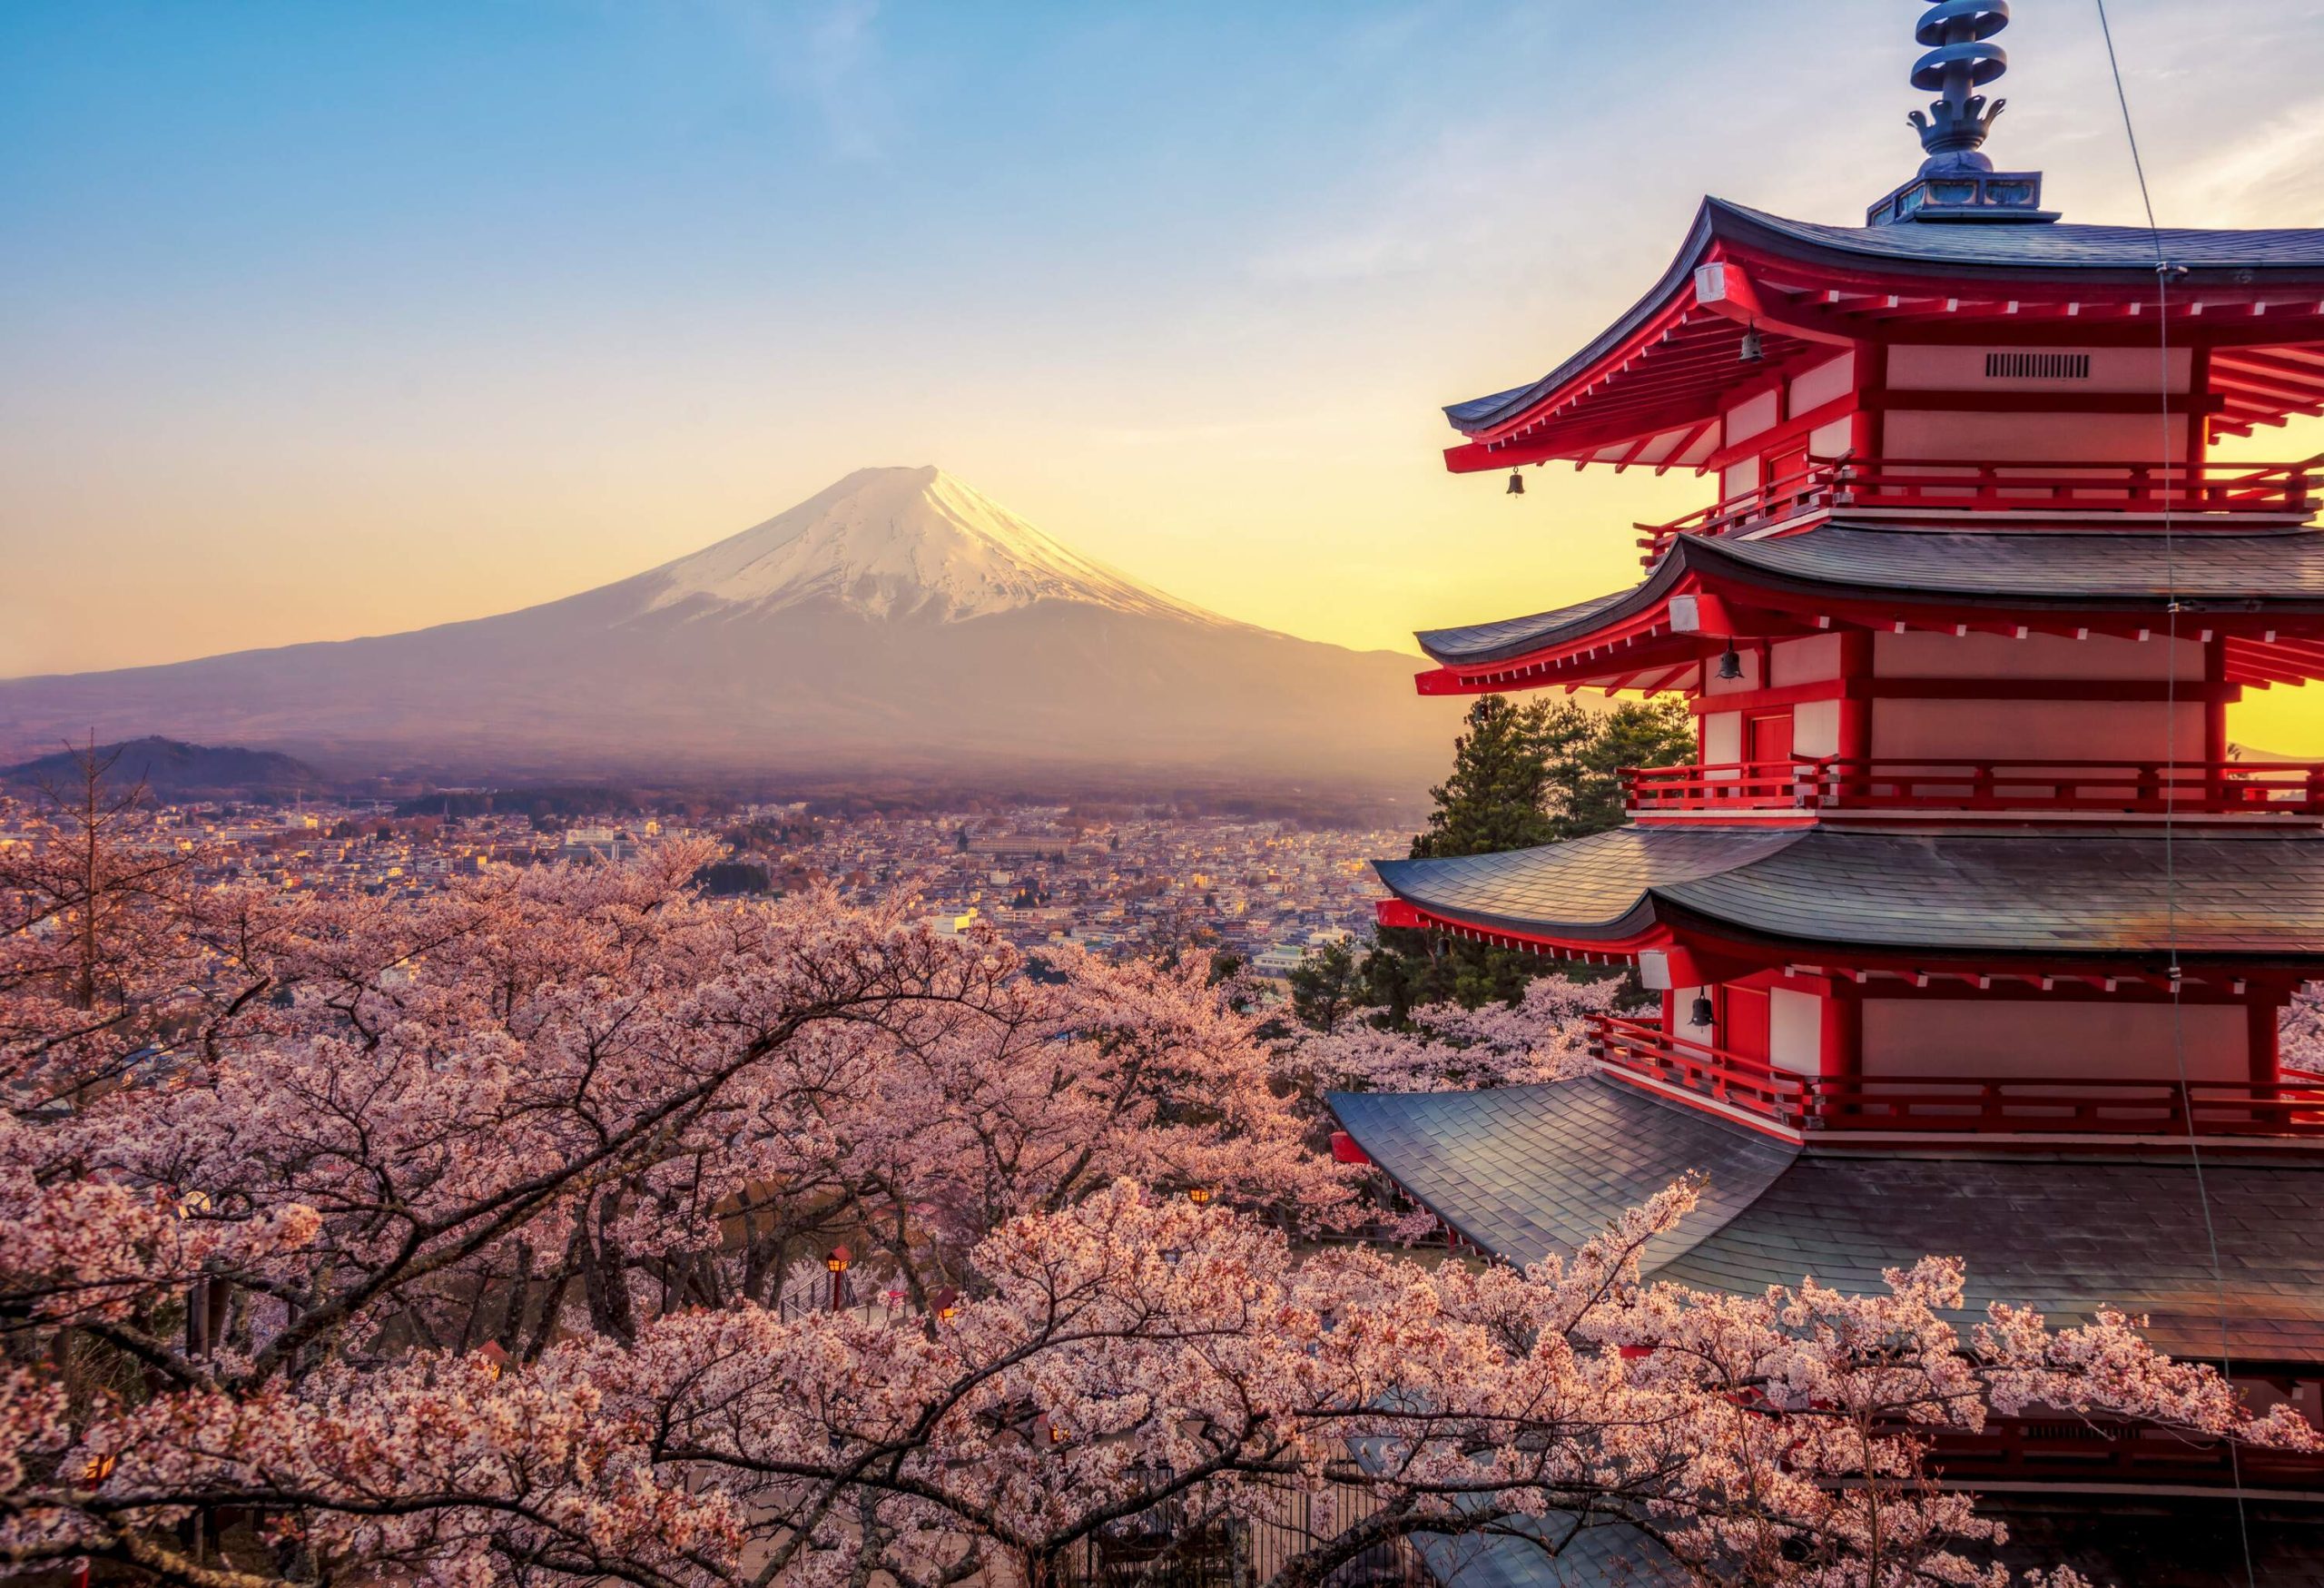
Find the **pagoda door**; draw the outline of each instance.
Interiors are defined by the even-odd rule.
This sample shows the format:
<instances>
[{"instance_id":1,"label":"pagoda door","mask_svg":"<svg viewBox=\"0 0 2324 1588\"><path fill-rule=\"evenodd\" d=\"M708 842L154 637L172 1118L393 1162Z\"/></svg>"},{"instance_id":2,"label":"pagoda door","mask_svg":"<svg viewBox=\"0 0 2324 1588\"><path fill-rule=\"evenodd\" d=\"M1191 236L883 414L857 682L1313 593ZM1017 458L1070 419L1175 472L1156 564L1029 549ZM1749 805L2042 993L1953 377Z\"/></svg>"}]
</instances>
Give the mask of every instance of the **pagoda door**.
<instances>
[{"instance_id":1,"label":"pagoda door","mask_svg":"<svg viewBox=\"0 0 2324 1588\"><path fill-rule=\"evenodd\" d=\"M1717 1045L1738 1056L1765 1063L1770 1060L1770 1001L1768 992L1732 987L1722 989L1724 1013Z\"/></svg>"},{"instance_id":2,"label":"pagoda door","mask_svg":"<svg viewBox=\"0 0 2324 1588\"><path fill-rule=\"evenodd\" d=\"M1797 445L1768 455L1767 461L1766 488L1769 500L1778 513L1788 496L1804 488L1808 469L1807 443L1803 441Z\"/></svg>"},{"instance_id":3,"label":"pagoda door","mask_svg":"<svg viewBox=\"0 0 2324 1588\"><path fill-rule=\"evenodd\" d=\"M1793 792L1794 719L1791 711L1751 715L1746 718L1744 752L1751 769L1743 774L1749 793L1784 797Z\"/></svg>"}]
</instances>

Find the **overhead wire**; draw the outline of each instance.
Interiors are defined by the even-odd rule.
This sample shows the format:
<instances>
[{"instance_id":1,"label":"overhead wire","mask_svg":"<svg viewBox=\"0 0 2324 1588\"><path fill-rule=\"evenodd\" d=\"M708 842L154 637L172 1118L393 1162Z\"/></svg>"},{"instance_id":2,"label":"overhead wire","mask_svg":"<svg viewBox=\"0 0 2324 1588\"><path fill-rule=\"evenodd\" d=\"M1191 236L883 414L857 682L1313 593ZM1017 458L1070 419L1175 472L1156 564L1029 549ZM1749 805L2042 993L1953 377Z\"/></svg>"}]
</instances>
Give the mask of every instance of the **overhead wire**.
<instances>
[{"instance_id":1,"label":"overhead wire","mask_svg":"<svg viewBox=\"0 0 2324 1588\"><path fill-rule=\"evenodd\" d=\"M2172 1042L2181 1112L2218 1307L2221 1372L2231 1379L2233 1368L2230 1316L2217 1230L2196 1120L2186 1049L2179 886L2175 851L2179 777L2177 758L2181 616L2174 537L2172 371L2169 315L2171 281L2186 271L2168 258L2164 237L2157 219L2104 0L2093 0L2154 254L2157 288L2158 371L2163 488L2162 504L2166 606L2165 761L2163 832L2167 968ZM2236 1440L2226 1440L2239 1539L2247 1588L2259 1588ZM2215 769L2204 766L2206 784ZM2191 465L2191 448L2181 460Z\"/></svg>"}]
</instances>

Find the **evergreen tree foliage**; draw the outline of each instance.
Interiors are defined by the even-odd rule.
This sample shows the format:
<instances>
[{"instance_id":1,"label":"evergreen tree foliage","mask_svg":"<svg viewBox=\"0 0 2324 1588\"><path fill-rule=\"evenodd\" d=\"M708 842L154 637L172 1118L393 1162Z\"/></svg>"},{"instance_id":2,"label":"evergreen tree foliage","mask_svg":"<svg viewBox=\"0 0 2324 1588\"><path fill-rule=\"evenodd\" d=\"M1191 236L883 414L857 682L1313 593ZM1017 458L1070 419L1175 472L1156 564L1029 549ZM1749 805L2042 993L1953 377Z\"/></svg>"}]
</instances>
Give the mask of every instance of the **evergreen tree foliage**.
<instances>
[{"instance_id":1,"label":"evergreen tree foliage","mask_svg":"<svg viewBox=\"0 0 2324 1588\"><path fill-rule=\"evenodd\" d=\"M1349 947L1335 942L1311 955L1288 973L1294 1017L1309 1029L1327 1035L1334 1032L1357 1001L1362 984L1359 969Z\"/></svg>"},{"instance_id":2,"label":"evergreen tree foliage","mask_svg":"<svg viewBox=\"0 0 2324 1588\"><path fill-rule=\"evenodd\" d=\"M1604 714L1592 714L1568 701L1552 716L1555 741L1549 755L1552 837L1560 841L1618 828L1626 819L1620 777L1621 770L1681 764L1696 760L1698 741L1694 719L1679 699L1665 697L1651 701L1624 702Z\"/></svg>"},{"instance_id":3,"label":"evergreen tree foliage","mask_svg":"<svg viewBox=\"0 0 2324 1588\"><path fill-rule=\"evenodd\" d=\"M1413 858L1444 858L1503 852L1578 838L1621 826L1626 819L1620 780L1622 768L1681 764L1696 758L1694 719L1677 698L1624 703L1601 713L1568 699L1518 702L1491 694L1473 704L1455 744L1452 772L1432 794L1435 809L1410 848ZM1363 1000L1380 1008L1382 1023L1402 1027L1414 1007L1452 1001L1473 1009L1490 1001L1514 1003L1535 975L1571 967L1535 956L1408 929L1385 929L1361 967Z\"/></svg>"},{"instance_id":4,"label":"evergreen tree foliage","mask_svg":"<svg viewBox=\"0 0 2324 1588\"><path fill-rule=\"evenodd\" d=\"M1549 842L1555 834L1547 806L1550 791L1550 712L1547 701L1518 705L1501 695L1481 695L1466 715L1467 731L1455 739L1452 773L1431 793L1435 804L1426 830L1413 841L1412 858L1448 858L1524 848Z\"/></svg>"}]
</instances>

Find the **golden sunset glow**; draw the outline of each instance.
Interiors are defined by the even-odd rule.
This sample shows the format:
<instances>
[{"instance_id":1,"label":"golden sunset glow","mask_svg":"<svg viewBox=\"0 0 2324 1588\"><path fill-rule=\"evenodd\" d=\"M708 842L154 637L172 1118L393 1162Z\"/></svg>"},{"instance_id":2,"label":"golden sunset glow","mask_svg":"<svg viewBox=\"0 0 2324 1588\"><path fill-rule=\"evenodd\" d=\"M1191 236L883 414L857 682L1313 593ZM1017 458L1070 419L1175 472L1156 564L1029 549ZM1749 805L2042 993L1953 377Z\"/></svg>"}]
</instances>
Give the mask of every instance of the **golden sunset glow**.
<instances>
[{"instance_id":1,"label":"golden sunset glow","mask_svg":"<svg viewBox=\"0 0 2324 1588\"><path fill-rule=\"evenodd\" d=\"M1699 506L1709 480L1549 467L1513 501L1493 478L1445 474L1441 405L1534 380L1619 314L1666 264L1705 191L1787 214L1846 221L1912 163L1886 7L1830 7L1813 64L1747 34L1713 54L1669 51L1669 30L1722 9L1516 6L1492 25L1444 29L1424 7L1361 11L1327 35L1285 19L1216 17L1204 45L1148 16L991 27L839 4L753 23L748 7L567 13L550 36L487 38L452 66L416 22L161 23L105 74L74 57L66 10L19 42L41 165L11 216L23 313L4 330L17 393L0 442L13 575L0 588L0 676L113 667L482 616L616 580L746 528L863 466L936 464L1072 546L1203 607L1313 639L1410 652L1412 630L1561 606L1636 577L1630 527ZM2273 225L2324 220L2319 30L2286 0L2207 7L2217 38L2201 72L2176 71L2176 7L2123 3L2115 20L2165 225ZM2042 166L2068 220L2128 222L2140 211L2093 20L2082 7L2033 7L2015 23L2006 152ZM2277 688L2236 709L2234 737L2277 753L2324 754L2324 700ZM294 87L311 61L347 49L373 64L337 97ZM2312 420L2233 444L2230 455L2300 457L2324 449ZM1171 69L1190 51L1238 74L1188 100ZM440 126L408 118L406 94L439 69ZM1004 87L1023 124L970 114Z\"/></svg>"}]
</instances>

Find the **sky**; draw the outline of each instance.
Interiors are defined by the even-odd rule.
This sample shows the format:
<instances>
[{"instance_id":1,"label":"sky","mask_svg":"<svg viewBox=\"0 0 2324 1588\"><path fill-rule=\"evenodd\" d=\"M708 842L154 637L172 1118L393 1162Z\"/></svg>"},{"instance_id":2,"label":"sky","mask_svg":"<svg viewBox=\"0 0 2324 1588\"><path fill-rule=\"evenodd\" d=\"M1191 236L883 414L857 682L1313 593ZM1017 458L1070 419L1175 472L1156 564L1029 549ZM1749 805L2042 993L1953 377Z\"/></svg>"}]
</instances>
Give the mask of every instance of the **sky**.
<instances>
[{"instance_id":1,"label":"sky","mask_svg":"<svg viewBox=\"0 0 2324 1588\"><path fill-rule=\"evenodd\" d=\"M938 464L1083 551L1226 616L1352 646L1411 648L1411 630L1562 605L1634 580L1631 526L1699 506L1705 480L1545 469L1513 499L1495 477L1445 474L1441 405L1534 379L1616 316L1661 272L1705 192L1807 219L1848 222L1914 169L1911 3L1825 0L1767 9L1713 0L913 5L877 0L9 0L0 33L0 676L132 665L485 616L625 577L764 519L861 466ZM2109 7L2160 220L2166 225L2324 224L2324 35L2311 0L2112 0ZM2047 199L2073 221L2134 221L2140 199L2092 0L2020 0L1995 158L2047 171ZM2240 707L2230 732L2266 749L2324 755L2324 688ZM2324 424L2260 433L2246 456L2324 453Z\"/></svg>"}]
</instances>

